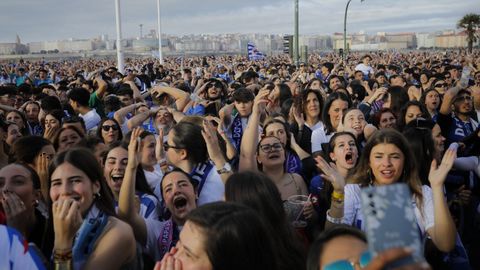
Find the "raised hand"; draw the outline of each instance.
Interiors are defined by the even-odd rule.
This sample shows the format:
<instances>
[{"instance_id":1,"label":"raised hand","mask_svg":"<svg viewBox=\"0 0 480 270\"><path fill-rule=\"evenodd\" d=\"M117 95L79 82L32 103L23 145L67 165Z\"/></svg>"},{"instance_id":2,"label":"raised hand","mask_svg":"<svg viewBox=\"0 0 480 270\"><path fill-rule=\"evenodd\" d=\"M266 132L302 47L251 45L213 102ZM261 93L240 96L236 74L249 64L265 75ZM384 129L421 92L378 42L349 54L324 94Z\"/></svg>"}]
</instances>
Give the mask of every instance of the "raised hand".
<instances>
[{"instance_id":1,"label":"raised hand","mask_svg":"<svg viewBox=\"0 0 480 270\"><path fill-rule=\"evenodd\" d=\"M71 249L73 244L73 240L77 231L80 227L83 221L81 215L79 207L79 203L73 199L64 199L66 200L59 199L53 203L52 207L53 221L55 235L55 239L54 248L57 250L66 250Z\"/></svg>"},{"instance_id":2,"label":"raised hand","mask_svg":"<svg viewBox=\"0 0 480 270\"><path fill-rule=\"evenodd\" d=\"M457 148L453 149L450 147L445 153L439 166L438 167L435 159L432 161L428 178L432 188L435 187L443 187L446 177L448 173L451 169L456 158Z\"/></svg>"},{"instance_id":3,"label":"raised hand","mask_svg":"<svg viewBox=\"0 0 480 270\"><path fill-rule=\"evenodd\" d=\"M7 225L16 229L21 232L25 235L29 225L32 225L31 214L30 216L24 203L16 193L8 190L3 190L3 199L2 204L7 220Z\"/></svg>"},{"instance_id":4,"label":"raised hand","mask_svg":"<svg viewBox=\"0 0 480 270\"><path fill-rule=\"evenodd\" d=\"M205 119L203 122L203 126L202 135L206 143L209 156L212 161L225 159L223 157L222 151L219 145L218 138L216 134L215 128L213 126L209 121Z\"/></svg>"},{"instance_id":5,"label":"raised hand","mask_svg":"<svg viewBox=\"0 0 480 270\"><path fill-rule=\"evenodd\" d=\"M315 159L317 167L318 168L324 173L320 175L332 184L336 192L343 193L344 191L345 182L345 178L339 173L335 164L333 163L328 164L321 156L316 156Z\"/></svg>"},{"instance_id":6,"label":"raised hand","mask_svg":"<svg viewBox=\"0 0 480 270\"><path fill-rule=\"evenodd\" d=\"M131 169L135 168L139 165L140 161L141 145L141 141L140 134L144 131L140 128L134 128L131 135L130 142L128 146L128 160L127 167Z\"/></svg>"}]
</instances>

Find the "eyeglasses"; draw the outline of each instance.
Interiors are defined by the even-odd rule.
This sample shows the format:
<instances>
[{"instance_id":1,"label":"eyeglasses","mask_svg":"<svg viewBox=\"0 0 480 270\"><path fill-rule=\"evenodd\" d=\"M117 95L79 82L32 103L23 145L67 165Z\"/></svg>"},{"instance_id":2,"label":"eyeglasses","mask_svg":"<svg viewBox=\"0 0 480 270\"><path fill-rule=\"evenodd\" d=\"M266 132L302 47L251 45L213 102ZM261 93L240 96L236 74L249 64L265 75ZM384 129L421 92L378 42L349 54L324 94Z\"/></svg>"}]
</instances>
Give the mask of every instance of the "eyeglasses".
<instances>
[{"instance_id":1,"label":"eyeglasses","mask_svg":"<svg viewBox=\"0 0 480 270\"><path fill-rule=\"evenodd\" d=\"M118 131L118 129L119 129L117 125L104 125L103 124L102 129L107 132L111 129L114 131Z\"/></svg>"},{"instance_id":2,"label":"eyeglasses","mask_svg":"<svg viewBox=\"0 0 480 270\"><path fill-rule=\"evenodd\" d=\"M465 96L462 96L455 98L454 102L457 102L470 101L473 99L472 97L468 95L463 95Z\"/></svg>"},{"instance_id":3,"label":"eyeglasses","mask_svg":"<svg viewBox=\"0 0 480 270\"><path fill-rule=\"evenodd\" d=\"M367 252L362 253L360 257L358 262L353 262L349 260L339 260L331 263L327 265L322 269L326 270L355 270L355 265L358 265L362 268L366 267L369 264L372 259L371 253L367 251Z\"/></svg>"},{"instance_id":4,"label":"eyeglasses","mask_svg":"<svg viewBox=\"0 0 480 270\"><path fill-rule=\"evenodd\" d=\"M169 142L165 142L163 145L165 151L168 151L170 148L175 149L183 149L180 147L176 146L172 146L167 143Z\"/></svg>"},{"instance_id":5,"label":"eyeglasses","mask_svg":"<svg viewBox=\"0 0 480 270\"><path fill-rule=\"evenodd\" d=\"M449 85L445 83L442 84L435 84L435 87L446 87Z\"/></svg>"},{"instance_id":6,"label":"eyeglasses","mask_svg":"<svg viewBox=\"0 0 480 270\"><path fill-rule=\"evenodd\" d=\"M274 151L278 151L283 150L283 145L280 143L276 143L272 144L264 144L259 147L263 152L268 153Z\"/></svg>"}]
</instances>

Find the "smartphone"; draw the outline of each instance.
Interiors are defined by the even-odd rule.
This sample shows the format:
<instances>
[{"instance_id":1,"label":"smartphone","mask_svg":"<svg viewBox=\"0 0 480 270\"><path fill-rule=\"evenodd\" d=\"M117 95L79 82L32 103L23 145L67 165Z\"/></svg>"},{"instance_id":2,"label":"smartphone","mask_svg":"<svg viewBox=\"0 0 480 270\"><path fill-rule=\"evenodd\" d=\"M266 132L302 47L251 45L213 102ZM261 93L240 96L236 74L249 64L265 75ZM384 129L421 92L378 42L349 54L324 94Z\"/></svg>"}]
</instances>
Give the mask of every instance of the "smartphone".
<instances>
[{"instance_id":1,"label":"smartphone","mask_svg":"<svg viewBox=\"0 0 480 270\"><path fill-rule=\"evenodd\" d=\"M407 185L402 183L388 185L369 187L362 189L361 194L361 205L365 223L369 249L373 257L386 249L398 247L410 247L413 251L412 255L393 262L387 265L386 269L393 269L402 266L425 261L423 257L423 247L413 208L412 197Z\"/></svg>"},{"instance_id":2,"label":"smartphone","mask_svg":"<svg viewBox=\"0 0 480 270\"><path fill-rule=\"evenodd\" d=\"M461 75L460 83L461 87L466 88L469 86L469 80L470 72L471 72L469 67L463 67Z\"/></svg>"}]
</instances>

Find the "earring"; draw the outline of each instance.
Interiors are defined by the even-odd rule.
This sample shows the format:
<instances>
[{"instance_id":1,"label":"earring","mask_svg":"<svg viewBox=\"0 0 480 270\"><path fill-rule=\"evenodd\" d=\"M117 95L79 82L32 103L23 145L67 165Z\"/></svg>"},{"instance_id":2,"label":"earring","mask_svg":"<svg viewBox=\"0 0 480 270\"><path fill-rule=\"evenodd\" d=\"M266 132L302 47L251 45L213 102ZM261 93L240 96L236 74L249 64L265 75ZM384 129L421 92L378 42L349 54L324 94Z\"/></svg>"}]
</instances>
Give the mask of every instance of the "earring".
<instances>
[{"instance_id":1,"label":"earring","mask_svg":"<svg viewBox=\"0 0 480 270\"><path fill-rule=\"evenodd\" d=\"M95 195L94 193L94 198L97 199L98 199L102 196L101 195L98 191Z\"/></svg>"},{"instance_id":2,"label":"earring","mask_svg":"<svg viewBox=\"0 0 480 270\"><path fill-rule=\"evenodd\" d=\"M39 200L34 200L33 206L36 207L39 205Z\"/></svg>"}]
</instances>

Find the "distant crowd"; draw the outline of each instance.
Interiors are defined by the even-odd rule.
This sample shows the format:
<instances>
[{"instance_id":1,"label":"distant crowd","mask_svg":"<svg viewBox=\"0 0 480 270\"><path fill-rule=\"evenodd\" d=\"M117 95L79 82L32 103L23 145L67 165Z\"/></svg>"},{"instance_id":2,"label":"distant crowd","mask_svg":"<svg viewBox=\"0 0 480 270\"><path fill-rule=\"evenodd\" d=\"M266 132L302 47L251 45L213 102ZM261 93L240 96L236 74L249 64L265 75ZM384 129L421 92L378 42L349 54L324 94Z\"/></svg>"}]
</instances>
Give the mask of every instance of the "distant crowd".
<instances>
[{"instance_id":1,"label":"distant crowd","mask_svg":"<svg viewBox=\"0 0 480 270\"><path fill-rule=\"evenodd\" d=\"M0 225L0 269L244 269L313 270L382 269L391 263L413 255L410 248L399 246L384 250L373 250L366 229L369 217L364 217L361 195L364 188L387 186L403 182L408 188L424 259L409 262L402 269L480 269L480 58L480 52L441 51L351 53L343 59L339 54L310 55L307 62L295 63L284 54L250 62L246 56L168 57L161 62L152 58L126 59L124 70L118 70L113 60L87 59L53 61L31 60L0 61Z\"/></svg>"}]
</instances>

